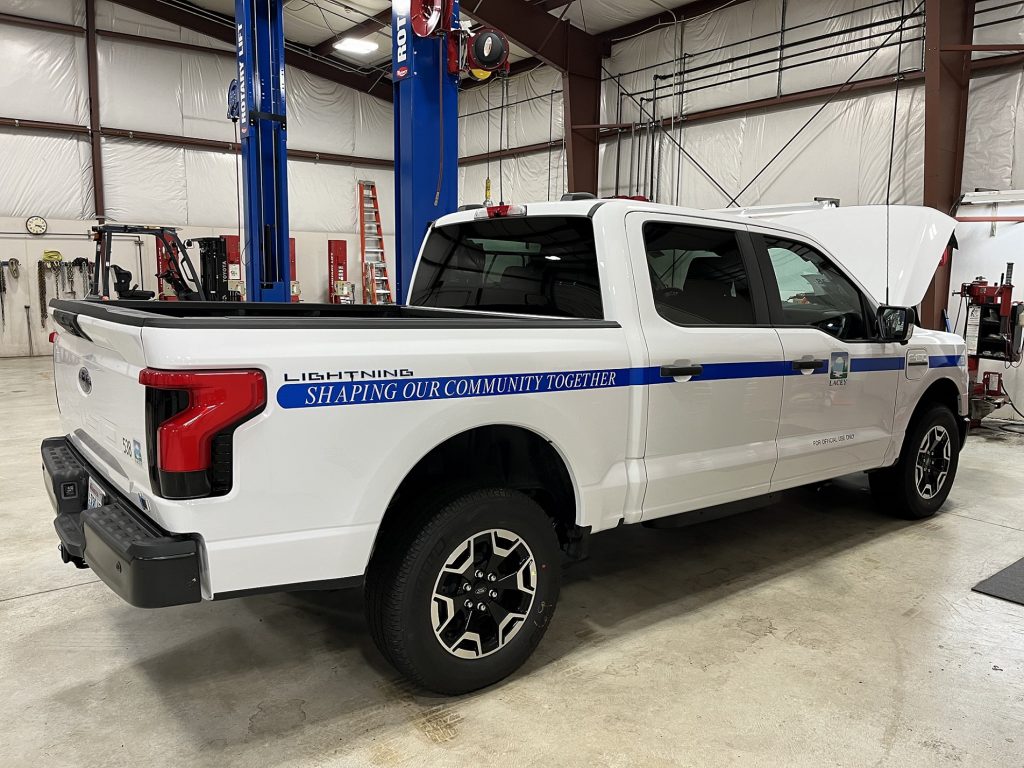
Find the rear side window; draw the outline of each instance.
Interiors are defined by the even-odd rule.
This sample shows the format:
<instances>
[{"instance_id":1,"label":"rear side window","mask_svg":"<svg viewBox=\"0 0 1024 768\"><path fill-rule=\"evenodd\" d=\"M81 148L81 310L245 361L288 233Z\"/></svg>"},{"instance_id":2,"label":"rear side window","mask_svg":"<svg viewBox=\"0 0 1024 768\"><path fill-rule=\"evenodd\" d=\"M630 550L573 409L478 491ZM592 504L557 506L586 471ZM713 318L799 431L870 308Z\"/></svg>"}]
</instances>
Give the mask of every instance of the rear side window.
<instances>
[{"instance_id":1,"label":"rear side window","mask_svg":"<svg viewBox=\"0 0 1024 768\"><path fill-rule=\"evenodd\" d=\"M592 222L587 217L539 216L533 217L484 219L434 228L425 243L410 296L410 304L417 306L478 310L601 320L603 314Z\"/></svg>"},{"instance_id":2,"label":"rear side window","mask_svg":"<svg viewBox=\"0 0 1024 768\"><path fill-rule=\"evenodd\" d=\"M735 232L730 230L650 221L643 228L646 253L655 306L660 315L671 322L682 325L752 325L755 320L749 280Z\"/></svg>"}]
</instances>

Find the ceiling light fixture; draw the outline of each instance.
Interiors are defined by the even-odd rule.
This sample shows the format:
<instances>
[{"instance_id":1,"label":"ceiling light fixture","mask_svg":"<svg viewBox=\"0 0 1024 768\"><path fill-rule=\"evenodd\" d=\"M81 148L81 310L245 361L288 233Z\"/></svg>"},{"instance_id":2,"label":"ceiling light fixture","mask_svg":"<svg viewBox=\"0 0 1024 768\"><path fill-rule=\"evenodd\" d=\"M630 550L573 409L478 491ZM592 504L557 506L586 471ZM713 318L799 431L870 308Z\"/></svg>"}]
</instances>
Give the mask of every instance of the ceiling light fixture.
<instances>
[{"instance_id":1,"label":"ceiling light fixture","mask_svg":"<svg viewBox=\"0 0 1024 768\"><path fill-rule=\"evenodd\" d=\"M379 44L370 40L360 39L350 37L346 37L333 44L335 49L342 52L360 55L367 55L379 49Z\"/></svg>"}]
</instances>

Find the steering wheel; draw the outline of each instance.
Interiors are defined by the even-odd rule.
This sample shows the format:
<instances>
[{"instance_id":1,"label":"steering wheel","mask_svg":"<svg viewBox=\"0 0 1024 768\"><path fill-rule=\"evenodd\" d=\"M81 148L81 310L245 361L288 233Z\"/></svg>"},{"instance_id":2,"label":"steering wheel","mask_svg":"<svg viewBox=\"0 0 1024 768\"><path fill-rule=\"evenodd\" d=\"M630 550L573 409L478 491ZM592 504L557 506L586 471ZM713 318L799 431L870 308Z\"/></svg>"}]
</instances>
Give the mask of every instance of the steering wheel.
<instances>
[{"instance_id":1,"label":"steering wheel","mask_svg":"<svg viewBox=\"0 0 1024 768\"><path fill-rule=\"evenodd\" d=\"M823 320L811 324L836 338L843 339L848 323L848 315L844 313L823 319Z\"/></svg>"},{"instance_id":2,"label":"steering wheel","mask_svg":"<svg viewBox=\"0 0 1024 768\"><path fill-rule=\"evenodd\" d=\"M683 290L675 287L666 287L655 290L654 297L656 303L676 304L680 301L683 295Z\"/></svg>"}]
</instances>

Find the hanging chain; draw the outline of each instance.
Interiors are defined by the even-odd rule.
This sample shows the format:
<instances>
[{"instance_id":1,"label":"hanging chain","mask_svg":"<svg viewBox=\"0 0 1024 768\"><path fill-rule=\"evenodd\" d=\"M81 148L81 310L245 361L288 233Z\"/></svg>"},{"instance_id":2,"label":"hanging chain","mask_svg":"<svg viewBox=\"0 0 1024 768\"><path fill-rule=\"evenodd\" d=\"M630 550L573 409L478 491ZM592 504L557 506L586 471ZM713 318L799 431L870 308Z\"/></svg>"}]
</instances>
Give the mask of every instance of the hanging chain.
<instances>
[{"instance_id":1,"label":"hanging chain","mask_svg":"<svg viewBox=\"0 0 1024 768\"><path fill-rule=\"evenodd\" d=\"M40 259L37 263L38 288L40 307L40 325L45 328L46 322L48 315L46 304L47 295L46 284L46 263Z\"/></svg>"}]
</instances>

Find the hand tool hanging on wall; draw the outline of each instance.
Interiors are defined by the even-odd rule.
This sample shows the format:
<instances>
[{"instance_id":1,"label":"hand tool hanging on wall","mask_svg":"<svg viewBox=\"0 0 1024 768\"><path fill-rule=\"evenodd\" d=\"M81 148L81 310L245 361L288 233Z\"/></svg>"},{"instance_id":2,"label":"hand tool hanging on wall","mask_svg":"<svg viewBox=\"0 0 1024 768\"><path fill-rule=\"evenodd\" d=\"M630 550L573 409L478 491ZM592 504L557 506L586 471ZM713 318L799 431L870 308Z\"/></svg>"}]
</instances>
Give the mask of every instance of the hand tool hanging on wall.
<instances>
[{"instance_id":1,"label":"hand tool hanging on wall","mask_svg":"<svg viewBox=\"0 0 1024 768\"><path fill-rule=\"evenodd\" d=\"M4 304L7 287L7 277L3 273L5 266L8 271L11 279L18 280L20 273L20 261L13 257L5 262L0 262L0 318L4 328L6 323L5 316L5 308Z\"/></svg>"},{"instance_id":2,"label":"hand tool hanging on wall","mask_svg":"<svg viewBox=\"0 0 1024 768\"><path fill-rule=\"evenodd\" d=\"M0 262L0 328L5 328L6 326L5 306L6 286L6 279L4 271L7 263Z\"/></svg>"},{"instance_id":3,"label":"hand tool hanging on wall","mask_svg":"<svg viewBox=\"0 0 1024 768\"><path fill-rule=\"evenodd\" d=\"M73 298L77 298L77 291L75 281L75 273L78 272L78 278L83 289L83 297L88 294L88 273L91 266L89 260L83 257L77 257L68 264L68 277L69 289Z\"/></svg>"}]
</instances>

